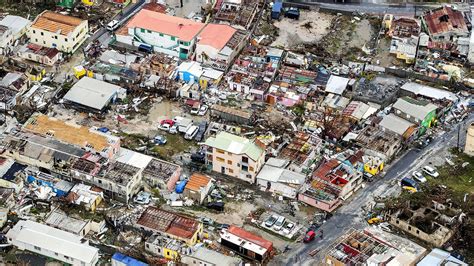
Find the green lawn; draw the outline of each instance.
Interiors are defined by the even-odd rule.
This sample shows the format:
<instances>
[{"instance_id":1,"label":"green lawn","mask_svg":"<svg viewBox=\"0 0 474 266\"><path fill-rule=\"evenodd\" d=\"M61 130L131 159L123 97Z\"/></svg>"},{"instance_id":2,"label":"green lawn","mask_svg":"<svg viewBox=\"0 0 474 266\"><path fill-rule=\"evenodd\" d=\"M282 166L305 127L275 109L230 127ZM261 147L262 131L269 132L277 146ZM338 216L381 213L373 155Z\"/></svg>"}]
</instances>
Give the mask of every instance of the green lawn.
<instances>
[{"instance_id":1,"label":"green lawn","mask_svg":"<svg viewBox=\"0 0 474 266\"><path fill-rule=\"evenodd\" d=\"M152 148L152 151L157 153L161 158L167 159L171 159L174 155L188 151L192 148L197 147L196 143L191 140L185 140L183 136L178 134L169 134L165 133L161 135L164 135L167 139L167 143L164 145L157 145Z\"/></svg>"},{"instance_id":2,"label":"green lawn","mask_svg":"<svg viewBox=\"0 0 474 266\"><path fill-rule=\"evenodd\" d=\"M466 154L454 152L455 157L451 160L456 164L453 166L446 164L441 168L439 168L440 177L431 179L431 182L438 185L444 185L450 188L454 194L458 197L464 197L464 193L473 194L474 192L474 157L467 156ZM470 163L463 168L462 165L465 163Z\"/></svg>"}]
</instances>

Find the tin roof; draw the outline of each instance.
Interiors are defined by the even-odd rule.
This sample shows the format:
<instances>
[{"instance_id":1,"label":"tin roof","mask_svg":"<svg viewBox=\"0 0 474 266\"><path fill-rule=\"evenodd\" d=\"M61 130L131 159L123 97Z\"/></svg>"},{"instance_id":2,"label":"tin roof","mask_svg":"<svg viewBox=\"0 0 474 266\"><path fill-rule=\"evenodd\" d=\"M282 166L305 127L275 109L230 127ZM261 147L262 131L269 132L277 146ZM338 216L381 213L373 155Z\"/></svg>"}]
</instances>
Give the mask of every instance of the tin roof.
<instances>
[{"instance_id":1,"label":"tin roof","mask_svg":"<svg viewBox=\"0 0 474 266\"><path fill-rule=\"evenodd\" d=\"M211 182L211 178L208 177L204 175L197 173L193 173L195 174L192 174L187 183L185 188L191 190L195 191L199 191L201 187L205 187L206 186Z\"/></svg>"},{"instance_id":2,"label":"tin roof","mask_svg":"<svg viewBox=\"0 0 474 266\"><path fill-rule=\"evenodd\" d=\"M36 28L54 33L58 33L67 36L71 32L84 21L82 19L50 11L46 11L37 16L31 27Z\"/></svg>"},{"instance_id":3,"label":"tin roof","mask_svg":"<svg viewBox=\"0 0 474 266\"><path fill-rule=\"evenodd\" d=\"M430 10L424 14L423 18L427 25L430 34L439 34L447 32L469 32L462 12L455 10L449 6L444 6L437 9Z\"/></svg>"},{"instance_id":4,"label":"tin roof","mask_svg":"<svg viewBox=\"0 0 474 266\"><path fill-rule=\"evenodd\" d=\"M240 238L246 240L255 244L268 250L272 250L273 243L263 238L245 230L239 227L231 225L227 232L234 235L239 237Z\"/></svg>"}]
</instances>

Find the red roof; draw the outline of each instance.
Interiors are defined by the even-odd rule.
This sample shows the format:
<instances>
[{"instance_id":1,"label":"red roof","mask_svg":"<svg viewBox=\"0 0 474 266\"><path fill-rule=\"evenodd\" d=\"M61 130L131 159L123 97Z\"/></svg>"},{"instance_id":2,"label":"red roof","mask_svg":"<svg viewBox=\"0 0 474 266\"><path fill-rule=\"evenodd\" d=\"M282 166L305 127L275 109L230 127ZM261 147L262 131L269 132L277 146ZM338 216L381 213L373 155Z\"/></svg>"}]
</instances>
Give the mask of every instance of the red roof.
<instances>
[{"instance_id":1,"label":"red roof","mask_svg":"<svg viewBox=\"0 0 474 266\"><path fill-rule=\"evenodd\" d=\"M130 28L141 28L164 34L171 36L178 37L182 41L190 41L198 35L200 31L204 28L205 24L196 21L178 17L168 15L157 12L149 10L143 9L126 25Z\"/></svg>"},{"instance_id":2,"label":"red roof","mask_svg":"<svg viewBox=\"0 0 474 266\"><path fill-rule=\"evenodd\" d=\"M254 234L243 229L242 228L231 225L229 229L228 228L228 233L230 233L241 238L253 243L266 249L270 251L272 248L273 244L272 242L262 238L260 236L254 235Z\"/></svg>"},{"instance_id":3,"label":"red roof","mask_svg":"<svg viewBox=\"0 0 474 266\"><path fill-rule=\"evenodd\" d=\"M198 44L204 45L208 45L217 49L217 50L221 50L230 40L233 36L237 30L232 27L228 25L216 24L208 24L202 31L199 35L199 40Z\"/></svg>"},{"instance_id":4,"label":"red roof","mask_svg":"<svg viewBox=\"0 0 474 266\"><path fill-rule=\"evenodd\" d=\"M332 170L340 164L338 160L334 159L332 159L330 160L325 162L317 168L315 172L313 174L313 178L323 178L328 175L331 171Z\"/></svg>"},{"instance_id":5,"label":"red roof","mask_svg":"<svg viewBox=\"0 0 474 266\"><path fill-rule=\"evenodd\" d=\"M448 6L443 6L443 7L429 11L423 16L424 20L425 20L428 27L430 33L433 34L443 33L451 31L458 32L469 32L462 12L455 10Z\"/></svg>"}]
</instances>

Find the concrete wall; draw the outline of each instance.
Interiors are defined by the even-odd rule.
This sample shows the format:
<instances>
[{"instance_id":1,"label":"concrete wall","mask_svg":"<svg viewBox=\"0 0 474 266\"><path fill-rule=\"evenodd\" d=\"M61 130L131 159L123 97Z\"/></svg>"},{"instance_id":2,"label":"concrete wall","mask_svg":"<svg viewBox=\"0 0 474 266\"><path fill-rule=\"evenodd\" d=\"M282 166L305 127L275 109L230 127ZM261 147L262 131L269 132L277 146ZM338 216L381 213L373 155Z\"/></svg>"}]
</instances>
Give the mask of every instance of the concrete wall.
<instances>
[{"instance_id":1,"label":"concrete wall","mask_svg":"<svg viewBox=\"0 0 474 266\"><path fill-rule=\"evenodd\" d=\"M315 207L324 211L331 212L335 210L336 208L342 204L342 202L338 199L329 202L323 201L318 201L315 199L302 193L303 194L298 194L298 200L305 203L309 204L311 206Z\"/></svg>"},{"instance_id":2,"label":"concrete wall","mask_svg":"<svg viewBox=\"0 0 474 266\"><path fill-rule=\"evenodd\" d=\"M466 138L466 142L464 152L470 156L474 156L474 123L471 123L468 128L467 131Z\"/></svg>"}]
</instances>

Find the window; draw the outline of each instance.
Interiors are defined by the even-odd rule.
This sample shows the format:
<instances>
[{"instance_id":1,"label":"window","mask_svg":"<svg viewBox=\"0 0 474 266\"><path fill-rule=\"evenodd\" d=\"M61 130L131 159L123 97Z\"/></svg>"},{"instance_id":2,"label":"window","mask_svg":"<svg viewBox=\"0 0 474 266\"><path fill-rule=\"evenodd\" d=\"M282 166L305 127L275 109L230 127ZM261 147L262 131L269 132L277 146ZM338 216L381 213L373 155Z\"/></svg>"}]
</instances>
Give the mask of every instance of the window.
<instances>
[{"instance_id":1,"label":"window","mask_svg":"<svg viewBox=\"0 0 474 266\"><path fill-rule=\"evenodd\" d=\"M169 256L170 254L169 250L168 252L167 250L166 255Z\"/></svg>"},{"instance_id":2,"label":"window","mask_svg":"<svg viewBox=\"0 0 474 266\"><path fill-rule=\"evenodd\" d=\"M151 30L147 30L148 33L151 33Z\"/></svg>"},{"instance_id":3,"label":"window","mask_svg":"<svg viewBox=\"0 0 474 266\"><path fill-rule=\"evenodd\" d=\"M242 157L242 162L244 163L248 163L248 158L246 157Z\"/></svg>"},{"instance_id":4,"label":"window","mask_svg":"<svg viewBox=\"0 0 474 266\"><path fill-rule=\"evenodd\" d=\"M65 42L68 42L68 40L69 39L65 38Z\"/></svg>"},{"instance_id":5,"label":"window","mask_svg":"<svg viewBox=\"0 0 474 266\"><path fill-rule=\"evenodd\" d=\"M68 260L69 260L69 257L68 256L64 256L65 259Z\"/></svg>"},{"instance_id":6,"label":"window","mask_svg":"<svg viewBox=\"0 0 474 266\"><path fill-rule=\"evenodd\" d=\"M34 249L40 251L41 251L41 248L40 247L34 246Z\"/></svg>"},{"instance_id":7,"label":"window","mask_svg":"<svg viewBox=\"0 0 474 266\"><path fill-rule=\"evenodd\" d=\"M412 227L411 229L411 226L408 226L408 230L411 231Z\"/></svg>"},{"instance_id":8,"label":"window","mask_svg":"<svg viewBox=\"0 0 474 266\"><path fill-rule=\"evenodd\" d=\"M44 42L43 40L43 44L46 44L45 40Z\"/></svg>"},{"instance_id":9,"label":"window","mask_svg":"<svg viewBox=\"0 0 474 266\"><path fill-rule=\"evenodd\" d=\"M171 39L173 41L177 40L175 39L177 38L172 36Z\"/></svg>"},{"instance_id":10,"label":"window","mask_svg":"<svg viewBox=\"0 0 474 266\"><path fill-rule=\"evenodd\" d=\"M254 168L253 167L249 167L249 171L254 172Z\"/></svg>"},{"instance_id":11,"label":"window","mask_svg":"<svg viewBox=\"0 0 474 266\"><path fill-rule=\"evenodd\" d=\"M216 148L216 152L219 153L224 154L225 152L223 150L217 149Z\"/></svg>"},{"instance_id":12,"label":"window","mask_svg":"<svg viewBox=\"0 0 474 266\"><path fill-rule=\"evenodd\" d=\"M44 34L45 33L41 32L41 36L44 36Z\"/></svg>"},{"instance_id":13,"label":"window","mask_svg":"<svg viewBox=\"0 0 474 266\"><path fill-rule=\"evenodd\" d=\"M229 167L228 172L230 173L234 173L233 169L230 169Z\"/></svg>"},{"instance_id":14,"label":"window","mask_svg":"<svg viewBox=\"0 0 474 266\"><path fill-rule=\"evenodd\" d=\"M244 165L242 165L242 170L244 171L248 171L248 166Z\"/></svg>"},{"instance_id":15,"label":"window","mask_svg":"<svg viewBox=\"0 0 474 266\"><path fill-rule=\"evenodd\" d=\"M56 36L55 34L54 39L56 39L57 41L58 37L57 34Z\"/></svg>"},{"instance_id":16,"label":"window","mask_svg":"<svg viewBox=\"0 0 474 266\"><path fill-rule=\"evenodd\" d=\"M36 32L35 30L32 31L34 35Z\"/></svg>"},{"instance_id":17,"label":"window","mask_svg":"<svg viewBox=\"0 0 474 266\"><path fill-rule=\"evenodd\" d=\"M159 33L159 36L161 37L165 36L161 33Z\"/></svg>"},{"instance_id":18,"label":"window","mask_svg":"<svg viewBox=\"0 0 474 266\"><path fill-rule=\"evenodd\" d=\"M219 162L225 162L225 159L224 159L220 157L216 157L216 160Z\"/></svg>"},{"instance_id":19,"label":"window","mask_svg":"<svg viewBox=\"0 0 474 266\"><path fill-rule=\"evenodd\" d=\"M35 42L38 42L38 39L35 39Z\"/></svg>"},{"instance_id":20,"label":"window","mask_svg":"<svg viewBox=\"0 0 474 266\"><path fill-rule=\"evenodd\" d=\"M147 242L146 247L149 248L149 244Z\"/></svg>"},{"instance_id":21,"label":"window","mask_svg":"<svg viewBox=\"0 0 474 266\"><path fill-rule=\"evenodd\" d=\"M139 30L143 33L145 33L145 29L141 29Z\"/></svg>"},{"instance_id":22,"label":"window","mask_svg":"<svg viewBox=\"0 0 474 266\"><path fill-rule=\"evenodd\" d=\"M57 256L60 255L56 252L54 253L56 257Z\"/></svg>"},{"instance_id":23,"label":"window","mask_svg":"<svg viewBox=\"0 0 474 266\"><path fill-rule=\"evenodd\" d=\"M227 160L227 163L230 165L232 165L233 162L231 160Z\"/></svg>"}]
</instances>

